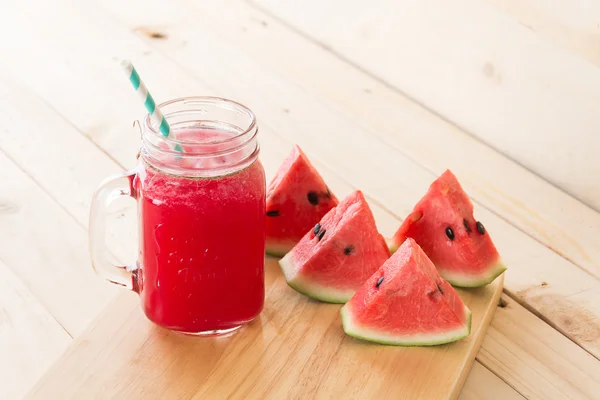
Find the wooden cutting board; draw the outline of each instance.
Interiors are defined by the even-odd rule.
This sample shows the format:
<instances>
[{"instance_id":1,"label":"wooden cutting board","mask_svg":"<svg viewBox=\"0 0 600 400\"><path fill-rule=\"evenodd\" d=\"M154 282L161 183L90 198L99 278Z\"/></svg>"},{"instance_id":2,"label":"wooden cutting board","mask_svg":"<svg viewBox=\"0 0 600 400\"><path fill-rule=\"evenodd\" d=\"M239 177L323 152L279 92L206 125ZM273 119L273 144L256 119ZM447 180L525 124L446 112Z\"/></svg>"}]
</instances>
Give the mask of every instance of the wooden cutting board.
<instances>
[{"instance_id":1,"label":"wooden cutting board","mask_svg":"<svg viewBox=\"0 0 600 400\"><path fill-rule=\"evenodd\" d=\"M34 387L28 398L35 399L205 399L313 399L451 399L457 397L467 376L497 305L503 286L503 275L484 288L458 291L473 314L471 335L461 341L439 346L406 348L372 344L349 337L343 332L339 312L341 306L313 301L297 293L286 285L276 259L266 258L267 289L265 309L255 321L228 337L195 338L169 332L154 325L145 318L134 293L126 292L119 295Z\"/></svg>"}]
</instances>

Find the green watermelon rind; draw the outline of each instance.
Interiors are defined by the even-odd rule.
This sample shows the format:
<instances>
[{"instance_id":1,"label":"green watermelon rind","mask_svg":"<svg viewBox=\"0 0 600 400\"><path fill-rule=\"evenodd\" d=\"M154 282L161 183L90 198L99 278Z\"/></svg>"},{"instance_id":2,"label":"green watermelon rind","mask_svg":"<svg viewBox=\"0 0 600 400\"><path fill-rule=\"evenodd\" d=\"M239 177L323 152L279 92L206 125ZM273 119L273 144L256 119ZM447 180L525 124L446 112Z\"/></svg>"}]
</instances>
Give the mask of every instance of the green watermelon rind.
<instances>
[{"instance_id":1,"label":"green watermelon rind","mask_svg":"<svg viewBox=\"0 0 600 400\"><path fill-rule=\"evenodd\" d=\"M417 338L412 338L408 341L406 337L401 336L393 337L389 335L383 335L372 330L366 329L362 329L354 325L352 321L352 316L347 304L340 309L343 329L346 334L350 336L358 339L380 344L406 347L425 346L434 346L446 344L466 338L470 335L472 322L472 313L466 306L464 307L466 324L460 329L454 330L441 335L438 333L430 335L428 340L427 335L422 335Z\"/></svg>"},{"instance_id":2,"label":"green watermelon rind","mask_svg":"<svg viewBox=\"0 0 600 400\"><path fill-rule=\"evenodd\" d=\"M354 295L355 291L351 290L337 290L330 287L326 287L304 279L300 276L291 276L289 272L297 269L291 259L291 253L290 253L279 260L280 266L287 284L291 288L297 292L312 299L328 303L339 304L344 304Z\"/></svg>"},{"instance_id":3,"label":"green watermelon rind","mask_svg":"<svg viewBox=\"0 0 600 400\"><path fill-rule=\"evenodd\" d=\"M507 270L507 268L502 261L497 261L492 263L489 267L484 270L486 273L481 275L451 274L442 267L436 267L440 275L454 287L469 288L475 288L485 286L491 283L499 276Z\"/></svg>"},{"instance_id":4,"label":"green watermelon rind","mask_svg":"<svg viewBox=\"0 0 600 400\"><path fill-rule=\"evenodd\" d=\"M267 240L266 242L265 253L270 256L278 258L282 258L293 249L295 243L286 243L284 242L276 243L272 240Z\"/></svg>"}]
</instances>

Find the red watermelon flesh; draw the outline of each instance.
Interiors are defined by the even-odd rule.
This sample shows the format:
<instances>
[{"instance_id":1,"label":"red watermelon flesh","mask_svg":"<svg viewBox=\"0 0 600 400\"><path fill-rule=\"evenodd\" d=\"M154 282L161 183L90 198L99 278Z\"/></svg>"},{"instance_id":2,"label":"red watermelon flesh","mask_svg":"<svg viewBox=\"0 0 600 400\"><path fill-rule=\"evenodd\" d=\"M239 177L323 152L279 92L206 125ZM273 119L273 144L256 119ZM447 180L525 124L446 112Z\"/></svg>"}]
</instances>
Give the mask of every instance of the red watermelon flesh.
<instances>
[{"instance_id":1,"label":"red watermelon flesh","mask_svg":"<svg viewBox=\"0 0 600 400\"><path fill-rule=\"evenodd\" d=\"M384 238L377 230L372 212L361 191L356 190L348 196L335 208L329 211L317 225L313 227L289 253L279 261L288 285L297 291L317 300L334 303L346 303L369 276L370 276L389 258L390 252Z\"/></svg>"},{"instance_id":2,"label":"red watermelon flesh","mask_svg":"<svg viewBox=\"0 0 600 400\"><path fill-rule=\"evenodd\" d=\"M267 189L266 212L266 252L271 255L282 256L289 252L300 239L330 210L338 204L338 200L329 189L323 179L300 148L296 144L291 153L282 164Z\"/></svg>"},{"instance_id":3,"label":"red watermelon flesh","mask_svg":"<svg viewBox=\"0 0 600 400\"><path fill-rule=\"evenodd\" d=\"M417 204L392 238L391 250L395 251L407 238L413 238L420 246L435 265L441 276L456 287L479 287L489 283L506 270L488 232L483 225L474 218L472 203L453 174L448 170L431 184L427 193Z\"/></svg>"},{"instance_id":4,"label":"red watermelon flesh","mask_svg":"<svg viewBox=\"0 0 600 400\"><path fill-rule=\"evenodd\" d=\"M434 265L415 241L409 238L400 247L360 288L356 293L340 310L344 332L351 336L370 341L386 344L408 346L419 346L443 344L461 339L469 335L471 327L471 311L466 307L453 287L439 275Z\"/></svg>"}]
</instances>

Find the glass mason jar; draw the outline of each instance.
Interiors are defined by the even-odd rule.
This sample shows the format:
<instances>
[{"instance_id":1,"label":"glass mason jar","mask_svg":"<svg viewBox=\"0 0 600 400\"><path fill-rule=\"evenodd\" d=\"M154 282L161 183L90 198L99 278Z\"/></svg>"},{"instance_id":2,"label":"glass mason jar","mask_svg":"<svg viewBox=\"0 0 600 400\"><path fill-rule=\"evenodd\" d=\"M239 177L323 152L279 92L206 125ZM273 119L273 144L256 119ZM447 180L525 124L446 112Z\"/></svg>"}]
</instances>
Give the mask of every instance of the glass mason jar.
<instances>
[{"instance_id":1,"label":"glass mason jar","mask_svg":"<svg viewBox=\"0 0 600 400\"><path fill-rule=\"evenodd\" d=\"M114 283L130 288L139 294L143 311L151 321L168 329L188 334L209 335L231 332L252 320L262 311L264 300L265 203L266 184L264 171L259 159L258 130L255 117L251 110L234 101L212 97L189 97L170 101L159 105L172 130L168 138L160 134L158 125L147 115L142 125L142 142L138 167L121 175L110 178L103 182L94 196L90 214L90 248L93 266L98 275ZM139 258L133 266L120 266L110 262L106 242L106 211L111 202L120 196L130 196L138 201Z\"/></svg>"}]
</instances>

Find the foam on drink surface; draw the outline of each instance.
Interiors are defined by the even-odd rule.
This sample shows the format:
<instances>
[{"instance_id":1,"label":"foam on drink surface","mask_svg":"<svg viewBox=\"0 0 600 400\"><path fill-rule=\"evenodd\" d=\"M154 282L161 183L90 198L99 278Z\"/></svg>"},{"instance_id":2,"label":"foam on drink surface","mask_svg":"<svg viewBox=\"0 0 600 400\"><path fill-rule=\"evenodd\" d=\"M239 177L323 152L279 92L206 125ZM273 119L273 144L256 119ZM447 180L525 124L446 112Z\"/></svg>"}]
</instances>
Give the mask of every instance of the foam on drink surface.
<instances>
[{"instance_id":1,"label":"foam on drink surface","mask_svg":"<svg viewBox=\"0 0 600 400\"><path fill-rule=\"evenodd\" d=\"M198 198L207 198L218 201L224 206L233 202L238 203L246 201L252 202L256 200L256 186L263 184L263 171L257 159L253 164L239 171L226 167L240 158L240 153L227 154L226 151L231 147L231 143L223 141L234 137L238 133L202 128L187 128L175 130L174 135L178 140L187 142L182 146L183 152L183 158L171 153L165 154L160 161L166 165L179 168L182 172L182 176L165 173L149 167L140 173L141 184L146 197L152 200L155 205L184 205L197 208L202 206L198 204ZM185 170L218 170L222 169L222 176L196 177L185 177ZM205 157L199 156L185 157L186 151L190 152L199 149L194 145L202 145L202 151L208 154L215 152L223 152L225 154Z\"/></svg>"}]
</instances>

